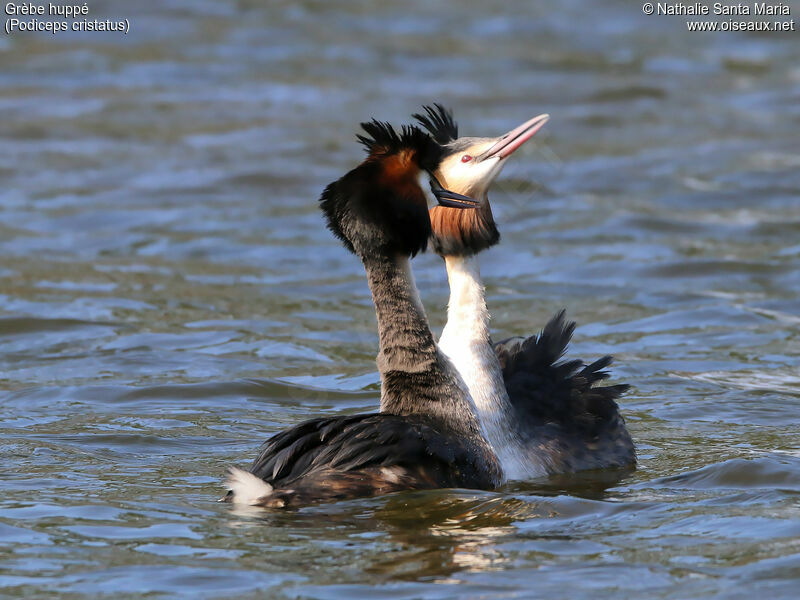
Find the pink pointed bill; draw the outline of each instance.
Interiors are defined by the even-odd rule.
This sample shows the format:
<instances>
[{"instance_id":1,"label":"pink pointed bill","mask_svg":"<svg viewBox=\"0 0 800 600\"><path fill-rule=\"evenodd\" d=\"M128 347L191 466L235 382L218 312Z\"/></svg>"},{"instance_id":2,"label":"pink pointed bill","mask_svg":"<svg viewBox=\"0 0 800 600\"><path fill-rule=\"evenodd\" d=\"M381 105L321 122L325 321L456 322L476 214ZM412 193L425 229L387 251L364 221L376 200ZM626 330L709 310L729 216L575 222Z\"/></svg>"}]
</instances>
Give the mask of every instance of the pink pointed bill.
<instances>
[{"instance_id":1,"label":"pink pointed bill","mask_svg":"<svg viewBox=\"0 0 800 600\"><path fill-rule=\"evenodd\" d=\"M497 142L479 156L478 159L483 160L496 156L502 159L510 155L540 130L549 119L549 114L542 114L531 119L520 125L499 138Z\"/></svg>"}]
</instances>

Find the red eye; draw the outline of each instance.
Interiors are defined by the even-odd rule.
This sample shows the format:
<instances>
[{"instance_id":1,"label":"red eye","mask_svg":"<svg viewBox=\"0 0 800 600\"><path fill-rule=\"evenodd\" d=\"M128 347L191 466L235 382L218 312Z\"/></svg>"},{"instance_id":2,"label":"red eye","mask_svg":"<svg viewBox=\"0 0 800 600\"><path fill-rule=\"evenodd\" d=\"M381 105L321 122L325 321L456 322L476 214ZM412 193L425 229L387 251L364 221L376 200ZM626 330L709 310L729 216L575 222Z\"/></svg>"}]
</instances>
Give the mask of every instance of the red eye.
<instances>
[{"instance_id":1,"label":"red eye","mask_svg":"<svg viewBox=\"0 0 800 600\"><path fill-rule=\"evenodd\" d=\"M465 163L471 161L473 157L469 155L463 155L461 159L461 162Z\"/></svg>"}]
</instances>

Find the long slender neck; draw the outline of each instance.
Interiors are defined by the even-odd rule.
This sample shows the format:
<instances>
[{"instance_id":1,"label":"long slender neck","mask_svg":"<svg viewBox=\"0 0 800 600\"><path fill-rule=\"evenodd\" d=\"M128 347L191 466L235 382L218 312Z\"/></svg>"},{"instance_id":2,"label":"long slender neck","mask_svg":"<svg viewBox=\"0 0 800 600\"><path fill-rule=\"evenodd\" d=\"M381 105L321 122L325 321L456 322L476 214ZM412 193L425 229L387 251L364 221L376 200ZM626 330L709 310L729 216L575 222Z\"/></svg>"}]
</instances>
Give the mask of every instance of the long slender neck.
<instances>
[{"instance_id":1,"label":"long slender neck","mask_svg":"<svg viewBox=\"0 0 800 600\"><path fill-rule=\"evenodd\" d=\"M519 453L520 442L515 425L513 410L505 385L500 365L492 344L489 328L490 317L485 300L485 293L476 256L471 254L464 256L446 256L445 260L450 287L450 296L448 308L448 319L438 345L457 368L468 388L476 406L480 422L490 445L499 458L507 477L518 478L523 471L518 471L516 466L522 464Z\"/></svg>"},{"instance_id":2,"label":"long slender neck","mask_svg":"<svg viewBox=\"0 0 800 600\"><path fill-rule=\"evenodd\" d=\"M363 260L376 311L379 329L380 351L378 357L378 366L381 373L389 371L417 371L423 369L433 368L437 357L437 349L426 318L412 274L408 257L401 256L391 257L382 256Z\"/></svg>"},{"instance_id":3,"label":"long slender neck","mask_svg":"<svg viewBox=\"0 0 800 600\"><path fill-rule=\"evenodd\" d=\"M448 305L448 319L441 338L455 337L464 342L472 342L490 345L491 341L489 326L490 317L485 300L485 291L482 282L477 257L473 254L456 256L445 256L445 260L450 290L450 297Z\"/></svg>"},{"instance_id":4,"label":"long slender neck","mask_svg":"<svg viewBox=\"0 0 800 600\"><path fill-rule=\"evenodd\" d=\"M479 434L480 430L472 400L466 387L450 361L439 351L429 327L410 268L410 260L404 256L377 256L363 259L376 310L379 330L380 348L376 363L382 379L381 400L381 411L396 414L424 414L441 418L451 426L470 435Z\"/></svg>"}]
</instances>

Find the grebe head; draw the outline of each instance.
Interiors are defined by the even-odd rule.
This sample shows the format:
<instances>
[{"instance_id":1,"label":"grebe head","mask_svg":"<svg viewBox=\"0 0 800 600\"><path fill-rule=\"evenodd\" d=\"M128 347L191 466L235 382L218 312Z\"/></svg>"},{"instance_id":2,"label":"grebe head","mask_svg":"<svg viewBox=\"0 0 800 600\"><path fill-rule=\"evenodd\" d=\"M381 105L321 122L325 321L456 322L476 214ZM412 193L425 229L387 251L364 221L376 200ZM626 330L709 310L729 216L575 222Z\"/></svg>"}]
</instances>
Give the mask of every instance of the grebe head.
<instances>
[{"instance_id":1,"label":"grebe head","mask_svg":"<svg viewBox=\"0 0 800 600\"><path fill-rule=\"evenodd\" d=\"M444 154L443 147L416 126L404 126L399 133L386 123L375 120L361 124L364 134L356 136L367 149L368 155L364 162L338 180L328 185L319 199L329 228L351 251L362 257L372 254L412 256L425 249L431 228L426 197L419 180L423 170L430 175L437 169ZM439 203L452 209L473 208L479 204L470 198L440 187L432 191Z\"/></svg>"},{"instance_id":2,"label":"grebe head","mask_svg":"<svg viewBox=\"0 0 800 600\"><path fill-rule=\"evenodd\" d=\"M505 165L505 159L535 134L550 119L548 114L536 116L498 138L458 137L458 127L450 111L437 103L432 106L424 106L425 114L412 115L443 147L443 154L438 167L433 171L432 186L442 186L459 193L475 198L481 204L473 211L456 212L442 207L431 208L432 239L435 251L442 255L461 255L479 252L497 243L500 238L493 217L487 194L489 187Z\"/></svg>"}]
</instances>

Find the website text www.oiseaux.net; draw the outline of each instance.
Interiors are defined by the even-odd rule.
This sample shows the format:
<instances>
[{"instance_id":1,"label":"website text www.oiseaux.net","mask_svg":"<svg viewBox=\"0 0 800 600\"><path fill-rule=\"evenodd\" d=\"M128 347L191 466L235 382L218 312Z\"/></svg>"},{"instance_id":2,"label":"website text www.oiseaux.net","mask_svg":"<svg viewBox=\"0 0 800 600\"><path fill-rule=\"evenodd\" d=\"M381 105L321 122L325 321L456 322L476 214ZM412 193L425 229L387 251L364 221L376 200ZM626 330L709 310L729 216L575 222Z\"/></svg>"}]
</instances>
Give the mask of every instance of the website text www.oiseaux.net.
<instances>
[{"instance_id":1,"label":"website text www.oiseaux.net","mask_svg":"<svg viewBox=\"0 0 800 600\"><path fill-rule=\"evenodd\" d=\"M790 31L796 31L794 19L787 21L737 21L733 20L717 21L687 21L687 27L689 31L707 31L714 32L719 31L723 32L728 31L762 31L767 32Z\"/></svg>"}]
</instances>

